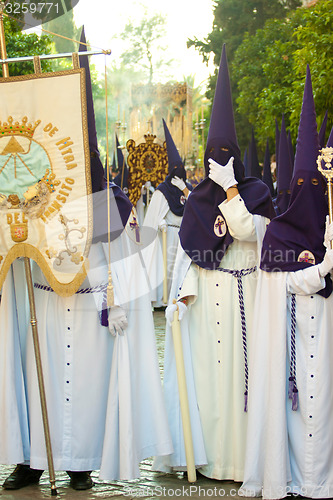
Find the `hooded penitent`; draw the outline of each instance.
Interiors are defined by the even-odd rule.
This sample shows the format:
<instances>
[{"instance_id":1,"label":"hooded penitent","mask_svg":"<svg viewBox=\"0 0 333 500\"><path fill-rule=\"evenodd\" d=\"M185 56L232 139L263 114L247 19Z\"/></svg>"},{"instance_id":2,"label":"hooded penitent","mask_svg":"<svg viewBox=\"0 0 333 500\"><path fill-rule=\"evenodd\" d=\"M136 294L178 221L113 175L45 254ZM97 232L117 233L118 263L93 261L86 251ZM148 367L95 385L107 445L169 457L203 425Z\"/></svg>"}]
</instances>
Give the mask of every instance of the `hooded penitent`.
<instances>
[{"instance_id":1,"label":"hooded penitent","mask_svg":"<svg viewBox=\"0 0 333 500\"><path fill-rule=\"evenodd\" d=\"M328 116L328 111L326 111L323 121L320 128L319 135L319 143L321 148L325 147L325 139L326 131Z\"/></svg>"},{"instance_id":2,"label":"hooded penitent","mask_svg":"<svg viewBox=\"0 0 333 500\"><path fill-rule=\"evenodd\" d=\"M118 173L113 182L117 185L123 190L125 194L128 194L128 176L129 174L127 165L121 148L120 145L117 134L116 135L116 151L117 153Z\"/></svg>"},{"instance_id":3,"label":"hooded penitent","mask_svg":"<svg viewBox=\"0 0 333 500\"><path fill-rule=\"evenodd\" d=\"M97 142L97 137L92 92L89 62L87 56L79 56L81 67L85 68L86 80L87 113L91 172L93 199L93 237L92 242L103 241L108 241L107 191L105 190L106 184L104 177L104 169L101 162ZM116 185L110 182L110 227L111 241L119 236L124 229L132 208L132 204ZM86 51L84 27L82 29L80 41L80 51Z\"/></svg>"},{"instance_id":4,"label":"hooded penitent","mask_svg":"<svg viewBox=\"0 0 333 500\"><path fill-rule=\"evenodd\" d=\"M289 129L288 131L288 142L290 157L292 168L293 170L294 160L294 150L292 142L291 133Z\"/></svg>"},{"instance_id":5,"label":"hooded penitent","mask_svg":"<svg viewBox=\"0 0 333 500\"><path fill-rule=\"evenodd\" d=\"M255 177L259 179L262 179L261 169L259 163L257 151L257 148L255 140L254 131L252 127L252 132L250 145L249 150L250 175L250 176Z\"/></svg>"},{"instance_id":6,"label":"hooded penitent","mask_svg":"<svg viewBox=\"0 0 333 500\"><path fill-rule=\"evenodd\" d=\"M267 272L290 271L296 271L321 262L324 258L325 248L323 244L325 228L325 222L328 209L325 180L318 170L316 161L320 150L309 66L307 72L303 98L303 103L298 132L294 171L291 183L291 193L289 206L285 213L275 218L268 226L263 243L260 268ZM326 288L318 293L326 297L332 292L332 284L329 274L326 278Z\"/></svg>"},{"instance_id":7,"label":"hooded penitent","mask_svg":"<svg viewBox=\"0 0 333 500\"><path fill-rule=\"evenodd\" d=\"M184 209L186 198L180 189L172 184L171 180L176 176L180 178L186 183L186 173L183 162L180 156L167 126L163 118L163 123L168 159L168 174L164 181L158 185L156 189L162 192L168 202L170 210L177 216L183 216ZM191 185L190 189L192 189Z\"/></svg>"},{"instance_id":8,"label":"hooded penitent","mask_svg":"<svg viewBox=\"0 0 333 500\"><path fill-rule=\"evenodd\" d=\"M281 131L279 141L279 162L277 172L277 196L275 202L275 207L277 215L280 215L286 211L288 207L290 199L290 184L292 176L292 165L290 157L290 153L287 134L286 132L284 116L282 116Z\"/></svg>"},{"instance_id":9,"label":"hooded penitent","mask_svg":"<svg viewBox=\"0 0 333 500\"><path fill-rule=\"evenodd\" d=\"M88 56L79 56L80 67L85 69L86 87L87 116L88 118L88 132L89 140L90 158L91 172L92 192L94 193L103 189L104 185L104 170L100 158L98 147L93 100L91 80ZM86 41L84 28L83 26L81 34L79 50L81 52L87 51Z\"/></svg>"},{"instance_id":10,"label":"hooded penitent","mask_svg":"<svg viewBox=\"0 0 333 500\"><path fill-rule=\"evenodd\" d=\"M272 198L274 195L274 189L271 171L270 151L269 150L269 141L267 138L265 153L263 171L263 179L262 177L263 182L267 185L270 191Z\"/></svg>"},{"instance_id":11,"label":"hooded penitent","mask_svg":"<svg viewBox=\"0 0 333 500\"><path fill-rule=\"evenodd\" d=\"M232 155L234 159L234 167L235 177L238 182L239 192L250 212L270 218L274 217L274 211L269 190L263 182L256 178L244 178L244 166L241 160L235 128L230 85L225 46L223 46L222 54L212 110L204 161L205 165L206 177L193 191L187 201L179 234L182 247L187 254L198 266L208 269L217 269L227 248L233 240L225 224L226 231L219 231L218 222L222 216L218 207L226 198L226 194L223 189L208 177L209 171L208 159L212 158L221 165L225 165Z\"/></svg>"},{"instance_id":12,"label":"hooded penitent","mask_svg":"<svg viewBox=\"0 0 333 500\"><path fill-rule=\"evenodd\" d=\"M278 167L279 147L280 133L280 132L277 119L275 119L275 152L276 160L275 158L276 164L276 170Z\"/></svg>"}]
</instances>

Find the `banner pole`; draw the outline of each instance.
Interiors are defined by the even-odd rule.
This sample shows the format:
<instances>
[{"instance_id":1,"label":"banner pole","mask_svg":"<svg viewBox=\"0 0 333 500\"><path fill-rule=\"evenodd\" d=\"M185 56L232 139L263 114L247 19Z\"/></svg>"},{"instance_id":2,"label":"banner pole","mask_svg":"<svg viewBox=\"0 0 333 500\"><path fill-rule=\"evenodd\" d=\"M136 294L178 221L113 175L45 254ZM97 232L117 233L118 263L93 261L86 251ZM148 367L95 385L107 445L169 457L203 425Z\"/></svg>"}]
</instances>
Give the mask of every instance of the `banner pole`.
<instances>
[{"instance_id":1,"label":"banner pole","mask_svg":"<svg viewBox=\"0 0 333 500\"><path fill-rule=\"evenodd\" d=\"M51 495L53 496L57 495L57 492L55 482L55 476L52 452L48 417L46 401L45 388L42 367L38 334L33 285L31 272L30 261L29 257L24 257L24 261L30 308L30 323L31 323L36 365L39 389L43 424L48 463L49 475L51 486Z\"/></svg>"}]
</instances>

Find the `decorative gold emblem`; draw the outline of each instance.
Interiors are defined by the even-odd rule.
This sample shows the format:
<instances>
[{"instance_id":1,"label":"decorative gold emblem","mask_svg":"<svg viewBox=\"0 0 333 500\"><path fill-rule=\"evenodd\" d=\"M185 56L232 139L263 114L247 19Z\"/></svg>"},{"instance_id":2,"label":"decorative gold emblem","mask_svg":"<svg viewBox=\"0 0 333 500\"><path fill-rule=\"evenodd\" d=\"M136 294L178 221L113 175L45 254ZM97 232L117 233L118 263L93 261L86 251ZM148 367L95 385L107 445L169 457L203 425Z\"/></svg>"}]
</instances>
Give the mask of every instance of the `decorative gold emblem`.
<instances>
[{"instance_id":1,"label":"decorative gold emblem","mask_svg":"<svg viewBox=\"0 0 333 500\"><path fill-rule=\"evenodd\" d=\"M0 122L0 136L10 136L19 135L24 136L32 140L36 127L41 123L41 120L37 120L34 125L32 123L28 123L28 119L25 115L22 119L21 123L17 121L15 123L12 116L8 116L8 122ZM9 153L14 151L8 151Z\"/></svg>"},{"instance_id":2,"label":"decorative gold emblem","mask_svg":"<svg viewBox=\"0 0 333 500\"><path fill-rule=\"evenodd\" d=\"M154 187L163 182L168 173L168 161L165 141L162 146L154 142L156 136L154 135L148 134L144 136L146 142L136 146L135 141L131 139L127 141L126 147L129 153L127 160L129 171L128 181L129 193L129 198L133 205L135 206L141 195L141 187L149 180Z\"/></svg>"},{"instance_id":3,"label":"decorative gold emblem","mask_svg":"<svg viewBox=\"0 0 333 500\"><path fill-rule=\"evenodd\" d=\"M309 263L314 265L315 263L315 258L313 254L308 250L303 250L299 255L297 261L300 262L304 262Z\"/></svg>"}]
</instances>

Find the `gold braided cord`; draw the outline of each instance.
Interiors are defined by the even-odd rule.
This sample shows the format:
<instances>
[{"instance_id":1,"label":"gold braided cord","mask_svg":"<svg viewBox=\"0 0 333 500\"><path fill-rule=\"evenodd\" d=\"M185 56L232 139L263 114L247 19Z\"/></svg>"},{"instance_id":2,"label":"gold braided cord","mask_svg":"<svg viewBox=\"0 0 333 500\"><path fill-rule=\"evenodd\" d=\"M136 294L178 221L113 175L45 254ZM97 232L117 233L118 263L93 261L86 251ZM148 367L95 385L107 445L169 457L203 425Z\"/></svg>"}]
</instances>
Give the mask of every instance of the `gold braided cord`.
<instances>
[{"instance_id":1,"label":"gold braided cord","mask_svg":"<svg viewBox=\"0 0 333 500\"><path fill-rule=\"evenodd\" d=\"M3 11L3 15L8 17L8 18L17 21L15 22L20 22L32 28L36 28L43 32L66 40L71 41L80 45L84 45L87 47L91 47L95 49L101 50L103 53L107 54L108 50L103 49L99 47L70 38L50 31L40 27L34 26L11 16L7 13Z\"/></svg>"}]
</instances>

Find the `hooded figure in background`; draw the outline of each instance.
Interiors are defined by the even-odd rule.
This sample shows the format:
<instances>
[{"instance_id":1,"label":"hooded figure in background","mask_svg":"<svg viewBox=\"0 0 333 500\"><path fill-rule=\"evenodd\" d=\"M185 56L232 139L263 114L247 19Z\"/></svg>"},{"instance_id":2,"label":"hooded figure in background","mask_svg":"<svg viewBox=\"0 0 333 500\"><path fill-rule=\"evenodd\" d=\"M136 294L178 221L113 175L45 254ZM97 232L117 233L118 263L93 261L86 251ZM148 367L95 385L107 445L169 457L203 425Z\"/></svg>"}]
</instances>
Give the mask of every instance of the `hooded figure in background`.
<instances>
[{"instance_id":1,"label":"hooded figure in background","mask_svg":"<svg viewBox=\"0 0 333 500\"><path fill-rule=\"evenodd\" d=\"M267 185L270 191L271 195L272 199L273 198L275 193L272 176L271 167L271 158L269 148L269 141L267 138L265 153L263 171L263 179L262 177L263 182Z\"/></svg>"},{"instance_id":2,"label":"hooded figure in background","mask_svg":"<svg viewBox=\"0 0 333 500\"><path fill-rule=\"evenodd\" d=\"M171 470L186 466L183 446L178 391L174 367L174 352L169 326L176 308L179 307L194 445L195 463L203 475L216 479L242 481L246 438L248 365L247 339L252 333L250 328L257 273L256 268L260 255L261 241L270 218L274 212L268 187L259 178L245 178L235 129L225 45L223 49L215 94L205 155L206 178L191 193L186 204L180 231L180 247L177 256L172 287L166 315L167 321L164 378L166 400L175 451L168 462L156 460L154 466L162 470ZM173 299L177 299L177 304L172 304Z\"/></svg>"},{"instance_id":3,"label":"hooded figure in background","mask_svg":"<svg viewBox=\"0 0 333 500\"><path fill-rule=\"evenodd\" d=\"M93 228L87 276L77 292L69 297L62 297L53 292L39 266L33 262L32 270L41 356L48 410L54 466L55 470L66 470L70 477L70 486L77 490L86 490L93 486L91 471L100 470L100 477L107 480L136 478L140 476L139 462L155 454L167 454L173 451L162 392L148 282L137 238L139 229L134 223L131 203L121 189L113 183L106 189L103 169L95 141L94 154L91 158ZM22 260L16 260L4 284L0 312L0 329L5 334L0 336L0 403L1 422L0 463L19 464L3 484L5 489L12 490L38 483L41 474L48 466L46 455L41 412L27 301L27 293ZM115 304L108 308L107 299L109 257ZM92 150L91 138L96 136L92 100L88 117L90 145ZM80 56L87 75L87 99L92 98L89 83L89 64L86 56ZM110 210L107 214L108 195Z\"/></svg>"},{"instance_id":4,"label":"hooded figure in background","mask_svg":"<svg viewBox=\"0 0 333 500\"><path fill-rule=\"evenodd\" d=\"M153 228L156 233L155 245L151 248L152 252L146 259L149 277L152 283L156 283L157 286L153 287L152 299L152 303L155 308L168 305L163 299L163 265L162 232L166 232L167 244L167 290L169 295L179 239L178 235L186 201L192 186L186 183L186 173L183 162L181 158L167 126L164 120L163 122L168 159L168 174L164 181L158 185L152 196L150 203L147 210L143 225L144 228Z\"/></svg>"},{"instance_id":5,"label":"hooded figure in background","mask_svg":"<svg viewBox=\"0 0 333 500\"><path fill-rule=\"evenodd\" d=\"M277 499L293 494L309 498L331 498L333 493L333 395L330 383L333 376L333 343L332 339L333 317L333 300L331 275L333 264L333 251L329 248L333 235L333 226L326 222L328 209L325 180L317 168L317 159L320 149L309 66L307 70L298 134L289 208L271 222L264 237L254 313L253 336L250 346L249 417L244 482L240 491L241 495Z\"/></svg>"},{"instance_id":6,"label":"hooded figure in background","mask_svg":"<svg viewBox=\"0 0 333 500\"><path fill-rule=\"evenodd\" d=\"M293 170L293 166L290 155L290 149L285 124L284 116L282 116L281 129L279 137L279 158L277 170L277 195L274 200L274 204L277 215L280 215L287 210L290 200L290 184Z\"/></svg>"}]
</instances>

